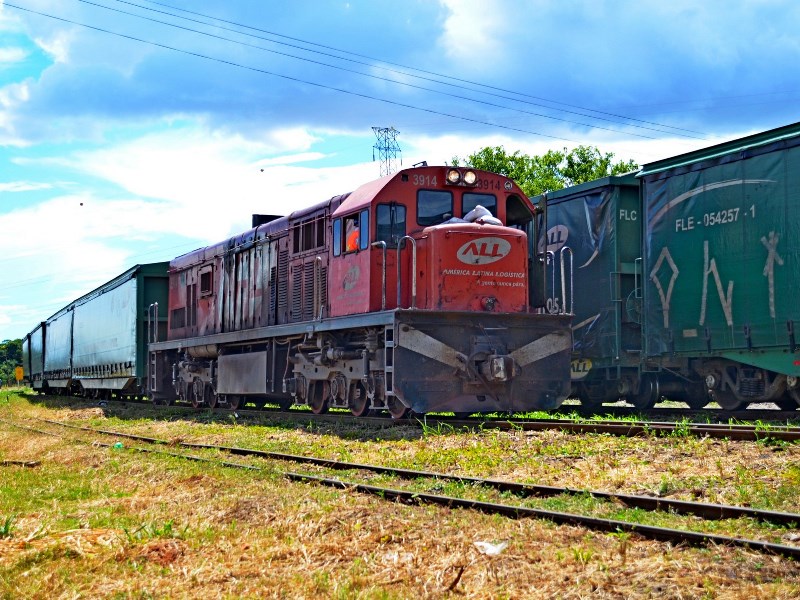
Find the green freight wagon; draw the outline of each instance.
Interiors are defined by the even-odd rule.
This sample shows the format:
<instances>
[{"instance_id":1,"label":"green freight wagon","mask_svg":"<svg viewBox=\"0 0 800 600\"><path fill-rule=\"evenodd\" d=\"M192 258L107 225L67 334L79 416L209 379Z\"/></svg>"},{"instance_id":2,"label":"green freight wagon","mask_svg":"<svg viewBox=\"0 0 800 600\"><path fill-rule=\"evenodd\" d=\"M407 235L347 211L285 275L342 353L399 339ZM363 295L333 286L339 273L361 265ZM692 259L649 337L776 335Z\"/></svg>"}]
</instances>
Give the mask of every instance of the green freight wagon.
<instances>
[{"instance_id":1,"label":"green freight wagon","mask_svg":"<svg viewBox=\"0 0 800 600\"><path fill-rule=\"evenodd\" d=\"M646 165L639 174L645 213L643 312L645 316L644 354L647 359L657 358L664 367L701 377L715 400L724 408L735 409L753 402L772 402L796 409L799 402L800 357L797 328L800 321L800 125L798 123Z\"/></svg>"},{"instance_id":2,"label":"green freight wagon","mask_svg":"<svg viewBox=\"0 0 800 600\"><path fill-rule=\"evenodd\" d=\"M548 310L558 310L565 301L573 306L573 329L572 395L580 398L583 405L594 406L624 397L640 408L650 406L658 399L657 381L649 376L639 378L641 343L641 296L640 277L642 215L638 181L635 174L621 176L607 177L547 194L547 248L550 264L560 271L561 256L565 253L566 277L572 281L573 297L562 298L562 287L557 277L547 300ZM570 284L563 286L569 296Z\"/></svg>"}]
</instances>

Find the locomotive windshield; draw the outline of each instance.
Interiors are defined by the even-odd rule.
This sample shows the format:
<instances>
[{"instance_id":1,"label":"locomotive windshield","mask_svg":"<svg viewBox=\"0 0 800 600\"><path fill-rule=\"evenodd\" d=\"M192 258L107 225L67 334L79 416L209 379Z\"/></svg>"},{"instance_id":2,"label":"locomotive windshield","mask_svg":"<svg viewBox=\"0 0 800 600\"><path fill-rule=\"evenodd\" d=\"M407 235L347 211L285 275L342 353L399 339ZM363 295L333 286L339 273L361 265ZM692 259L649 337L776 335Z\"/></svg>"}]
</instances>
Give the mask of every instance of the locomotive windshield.
<instances>
[{"instance_id":1,"label":"locomotive windshield","mask_svg":"<svg viewBox=\"0 0 800 600\"><path fill-rule=\"evenodd\" d=\"M492 194L487 194L464 192L462 199L463 216L467 214L479 205L482 206L491 212L492 216L497 217L497 202L496 197Z\"/></svg>"},{"instance_id":2,"label":"locomotive windshield","mask_svg":"<svg viewBox=\"0 0 800 600\"><path fill-rule=\"evenodd\" d=\"M417 196L417 224L421 226L428 226L440 224L453 217L453 196L451 192L447 191L419 190Z\"/></svg>"},{"instance_id":3,"label":"locomotive windshield","mask_svg":"<svg viewBox=\"0 0 800 600\"><path fill-rule=\"evenodd\" d=\"M406 207L395 203L389 204L381 204L377 206L376 221L377 219L377 240L386 242L389 246L394 247L406 233Z\"/></svg>"}]
</instances>

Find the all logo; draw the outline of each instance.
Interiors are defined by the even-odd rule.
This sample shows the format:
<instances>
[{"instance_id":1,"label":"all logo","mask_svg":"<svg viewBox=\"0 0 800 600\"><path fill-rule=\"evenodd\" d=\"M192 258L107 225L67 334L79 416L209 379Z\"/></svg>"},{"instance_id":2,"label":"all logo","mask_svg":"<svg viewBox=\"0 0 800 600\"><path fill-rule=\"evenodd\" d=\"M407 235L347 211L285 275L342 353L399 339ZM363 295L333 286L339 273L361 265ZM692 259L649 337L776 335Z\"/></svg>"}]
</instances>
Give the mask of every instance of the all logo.
<instances>
[{"instance_id":1,"label":"all logo","mask_svg":"<svg viewBox=\"0 0 800 600\"><path fill-rule=\"evenodd\" d=\"M563 225L557 225L549 228L546 235L547 247L547 251L553 252L557 252L566 245L569 235L569 231L567 227ZM544 249L544 240L539 239L538 249L541 253Z\"/></svg>"},{"instance_id":2,"label":"all logo","mask_svg":"<svg viewBox=\"0 0 800 600\"><path fill-rule=\"evenodd\" d=\"M587 358L581 359L573 359L571 362L571 378L573 381L577 380L581 380L587 377L592 368L592 364L591 360Z\"/></svg>"},{"instance_id":3,"label":"all logo","mask_svg":"<svg viewBox=\"0 0 800 600\"><path fill-rule=\"evenodd\" d=\"M503 238L497 237L485 237L467 242L460 247L457 252L457 257L461 262L472 265L480 265L489 264L500 260L509 254L511 250L511 246L510 242Z\"/></svg>"},{"instance_id":4,"label":"all logo","mask_svg":"<svg viewBox=\"0 0 800 600\"><path fill-rule=\"evenodd\" d=\"M350 290L356 287L357 284L360 277L360 269L358 265L352 265L349 269L345 276L343 280L343 290Z\"/></svg>"}]
</instances>

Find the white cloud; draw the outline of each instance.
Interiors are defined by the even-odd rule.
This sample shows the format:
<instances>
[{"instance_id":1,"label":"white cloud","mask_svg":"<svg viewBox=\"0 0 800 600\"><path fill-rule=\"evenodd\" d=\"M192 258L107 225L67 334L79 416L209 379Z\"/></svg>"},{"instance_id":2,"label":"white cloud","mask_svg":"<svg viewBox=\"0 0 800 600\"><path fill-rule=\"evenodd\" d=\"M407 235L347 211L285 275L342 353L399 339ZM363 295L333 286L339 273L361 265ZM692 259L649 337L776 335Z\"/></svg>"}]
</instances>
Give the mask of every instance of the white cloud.
<instances>
[{"instance_id":1,"label":"white cloud","mask_svg":"<svg viewBox=\"0 0 800 600\"><path fill-rule=\"evenodd\" d=\"M490 8L481 0L440 0L448 12L444 24L444 28L439 42L444 46L446 54L459 63L468 65L477 71L481 69L496 67L506 59L505 48L502 42L505 32L514 21L514 12L507 7L504 2L494 2Z\"/></svg>"},{"instance_id":2,"label":"white cloud","mask_svg":"<svg viewBox=\"0 0 800 600\"><path fill-rule=\"evenodd\" d=\"M21 62L27 58L28 54L23 48L0 48L0 66L3 63L16 63Z\"/></svg>"},{"instance_id":3,"label":"white cloud","mask_svg":"<svg viewBox=\"0 0 800 600\"><path fill-rule=\"evenodd\" d=\"M39 183L24 181L14 181L10 182L0 182L0 192L8 192L8 193L33 191L47 189L51 189L53 185L45 183Z\"/></svg>"},{"instance_id":4,"label":"white cloud","mask_svg":"<svg viewBox=\"0 0 800 600\"><path fill-rule=\"evenodd\" d=\"M67 63L69 59L69 51L76 34L71 31L60 31L51 38L46 39L38 37L33 40L42 50L51 56L56 63Z\"/></svg>"}]
</instances>

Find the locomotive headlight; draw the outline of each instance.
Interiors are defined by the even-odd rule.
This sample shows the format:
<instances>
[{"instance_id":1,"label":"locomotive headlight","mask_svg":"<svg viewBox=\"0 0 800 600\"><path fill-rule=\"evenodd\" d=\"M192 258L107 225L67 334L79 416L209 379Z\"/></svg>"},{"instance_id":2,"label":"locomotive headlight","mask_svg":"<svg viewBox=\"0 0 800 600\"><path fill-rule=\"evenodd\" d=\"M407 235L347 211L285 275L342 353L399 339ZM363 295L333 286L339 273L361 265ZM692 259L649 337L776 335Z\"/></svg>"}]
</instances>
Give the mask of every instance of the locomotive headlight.
<instances>
[{"instance_id":1,"label":"locomotive headlight","mask_svg":"<svg viewBox=\"0 0 800 600\"><path fill-rule=\"evenodd\" d=\"M469 170L464 173L463 178L464 183L468 185L474 185L477 180L477 175L474 171Z\"/></svg>"},{"instance_id":2,"label":"locomotive headlight","mask_svg":"<svg viewBox=\"0 0 800 600\"><path fill-rule=\"evenodd\" d=\"M448 183L453 184L458 184L461 179L461 174L459 170L455 169L449 169L446 176Z\"/></svg>"}]
</instances>

